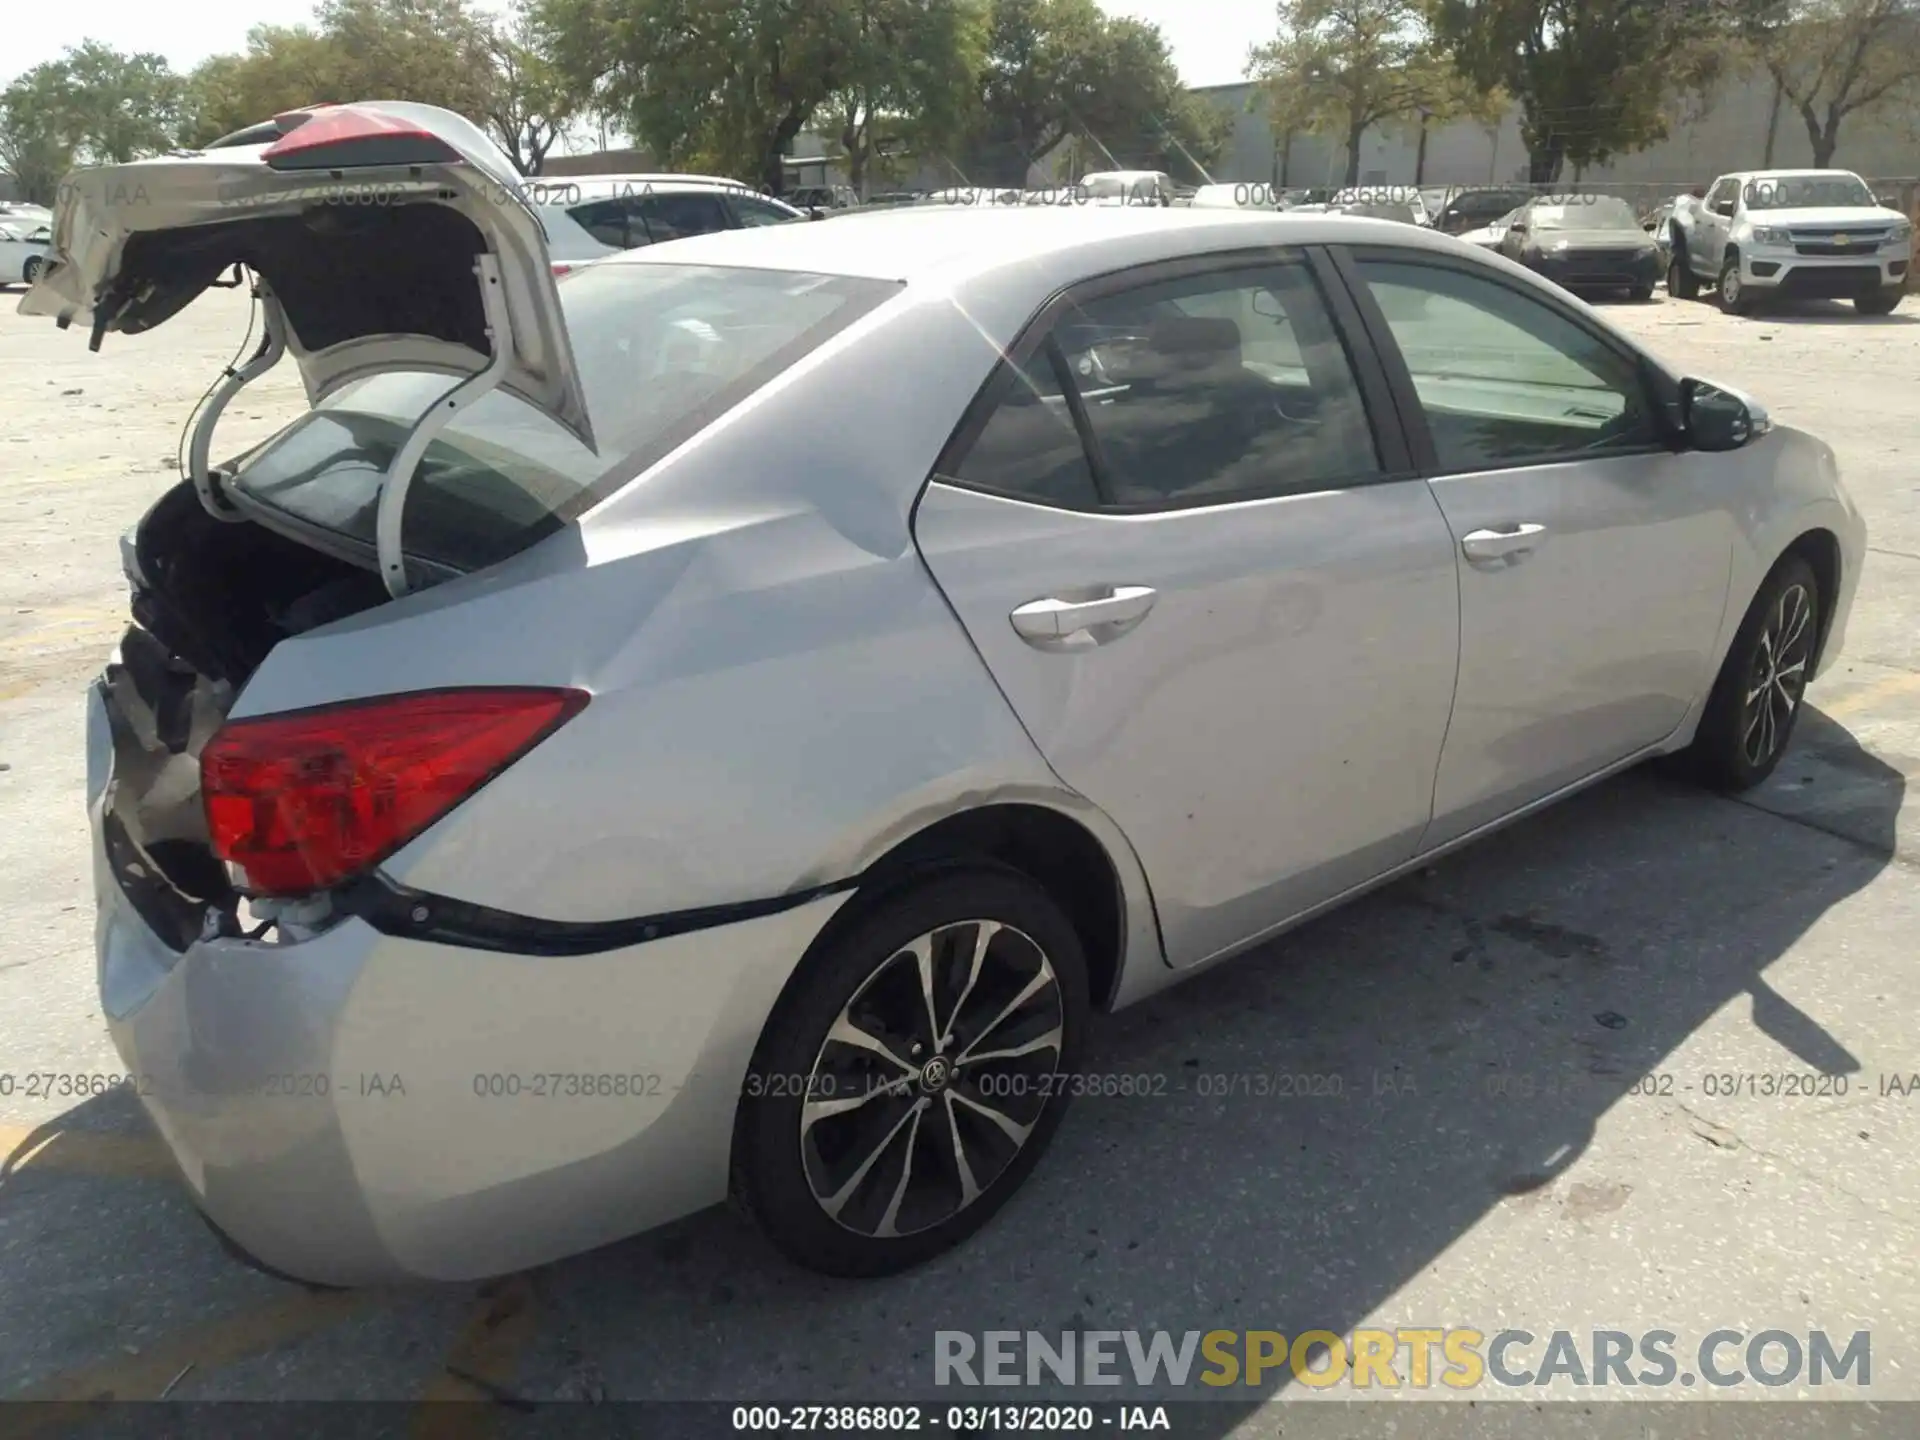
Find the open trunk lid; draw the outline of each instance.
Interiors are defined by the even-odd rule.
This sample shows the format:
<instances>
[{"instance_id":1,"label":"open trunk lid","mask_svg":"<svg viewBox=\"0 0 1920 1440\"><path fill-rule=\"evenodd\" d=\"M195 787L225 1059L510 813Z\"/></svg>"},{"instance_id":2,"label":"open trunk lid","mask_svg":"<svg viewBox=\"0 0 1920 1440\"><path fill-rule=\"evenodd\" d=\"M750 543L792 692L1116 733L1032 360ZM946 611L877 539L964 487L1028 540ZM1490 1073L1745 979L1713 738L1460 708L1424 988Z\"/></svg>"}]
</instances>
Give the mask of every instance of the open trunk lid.
<instances>
[{"instance_id":1,"label":"open trunk lid","mask_svg":"<svg viewBox=\"0 0 1920 1440\"><path fill-rule=\"evenodd\" d=\"M77 171L62 187L45 262L19 312L90 326L95 349L106 332L139 333L165 322L237 265L255 274L312 404L363 376L396 369L480 377L519 396L594 448L591 425L548 258L546 236L509 159L476 126L447 110L404 102L376 101L292 111L199 151Z\"/></svg>"}]
</instances>

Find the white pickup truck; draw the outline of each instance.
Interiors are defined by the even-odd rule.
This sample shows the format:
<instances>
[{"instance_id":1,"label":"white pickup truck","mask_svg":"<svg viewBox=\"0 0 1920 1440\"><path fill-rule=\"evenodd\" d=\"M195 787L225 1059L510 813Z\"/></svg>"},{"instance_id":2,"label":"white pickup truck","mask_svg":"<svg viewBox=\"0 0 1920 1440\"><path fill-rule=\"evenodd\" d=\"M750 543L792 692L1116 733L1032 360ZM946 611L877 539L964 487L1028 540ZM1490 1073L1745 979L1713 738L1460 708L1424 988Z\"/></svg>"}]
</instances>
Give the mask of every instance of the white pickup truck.
<instances>
[{"instance_id":1,"label":"white pickup truck","mask_svg":"<svg viewBox=\"0 0 1920 1440\"><path fill-rule=\"evenodd\" d=\"M1882 206L1860 176L1841 170L1770 170L1721 176L1702 198L1682 197L1669 219L1671 250L1667 289L1674 298L1690 299L1711 288L1729 313L1747 313L1767 297L1850 298L1862 314L1883 315L1893 312L1908 287L1913 252L1913 224L1897 211Z\"/></svg>"}]
</instances>

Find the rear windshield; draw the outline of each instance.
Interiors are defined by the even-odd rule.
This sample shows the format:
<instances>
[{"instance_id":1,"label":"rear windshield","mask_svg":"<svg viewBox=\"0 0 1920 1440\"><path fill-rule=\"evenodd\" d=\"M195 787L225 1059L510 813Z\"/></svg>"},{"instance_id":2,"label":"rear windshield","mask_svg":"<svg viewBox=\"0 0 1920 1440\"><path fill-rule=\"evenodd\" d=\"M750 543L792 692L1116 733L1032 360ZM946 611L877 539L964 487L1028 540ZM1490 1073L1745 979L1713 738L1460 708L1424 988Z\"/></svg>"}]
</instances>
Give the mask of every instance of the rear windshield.
<instances>
[{"instance_id":1,"label":"rear windshield","mask_svg":"<svg viewBox=\"0 0 1920 1440\"><path fill-rule=\"evenodd\" d=\"M1639 221L1632 207L1621 198L1606 196L1574 197L1563 204L1533 207L1531 217L1534 227L1543 230L1639 230Z\"/></svg>"},{"instance_id":2,"label":"rear windshield","mask_svg":"<svg viewBox=\"0 0 1920 1440\"><path fill-rule=\"evenodd\" d=\"M1490 221L1506 214L1517 206L1525 203L1526 197L1505 191L1472 192L1455 197L1447 206L1453 215L1463 218L1483 218Z\"/></svg>"},{"instance_id":3,"label":"rear windshield","mask_svg":"<svg viewBox=\"0 0 1920 1440\"><path fill-rule=\"evenodd\" d=\"M598 445L597 455L543 413L503 390L489 393L443 430L427 448L407 494L404 529L409 556L460 572L496 563L566 524L610 492L608 480L632 474L679 445L898 290L894 282L800 273L681 265L604 263L580 269L557 286ZM341 388L250 457L232 483L243 495L372 550L379 494L387 467L415 422L456 382L443 375L399 372L376 375Z\"/></svg>"}]
</instances>

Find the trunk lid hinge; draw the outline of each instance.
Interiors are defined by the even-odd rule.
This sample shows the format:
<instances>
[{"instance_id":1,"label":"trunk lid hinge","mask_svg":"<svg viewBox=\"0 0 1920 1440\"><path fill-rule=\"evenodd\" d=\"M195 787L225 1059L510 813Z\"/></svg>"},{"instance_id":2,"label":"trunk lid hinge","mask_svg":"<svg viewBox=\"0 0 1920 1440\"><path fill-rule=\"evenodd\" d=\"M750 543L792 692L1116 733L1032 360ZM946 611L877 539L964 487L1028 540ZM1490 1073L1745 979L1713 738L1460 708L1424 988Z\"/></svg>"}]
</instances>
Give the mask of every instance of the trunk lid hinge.
<instances>
[{"instance_id":1,"label":"trunk lid hinge","mask_svg":"<svg viewBox=\"0 0 1920 1440\"><path fill-rule=\"evenodd\" d=\"M239 391L275 366L286 350L286 320L279 302L265 282L258 282L254 292L262 306L264 336L259 350L239 368L228 368L213 395L208 400L194 428L189 444L188 472L203 507L213 518L234 524L245 518L220 492L210 472L209 459L213 432L225 408Z\"/></svg>"},{"instance_id":2,"label":"trunk lid hinge","mask_svg":"<svg viewBox=\"0 0 1920 1440\"><path fill-rule=\"evenodd\" d=\"M509 368L513 354L513 336L501 280L499 258L489 253L480 255L474 268L479 281L491 356L486 367L456 384L419 418L390 462L380 491L376 519L377 561L389 595L397 599L409 592L402 541L403 510L409 486L428 445L455 416L498 386Z\"/></svg>"}]
</instances>

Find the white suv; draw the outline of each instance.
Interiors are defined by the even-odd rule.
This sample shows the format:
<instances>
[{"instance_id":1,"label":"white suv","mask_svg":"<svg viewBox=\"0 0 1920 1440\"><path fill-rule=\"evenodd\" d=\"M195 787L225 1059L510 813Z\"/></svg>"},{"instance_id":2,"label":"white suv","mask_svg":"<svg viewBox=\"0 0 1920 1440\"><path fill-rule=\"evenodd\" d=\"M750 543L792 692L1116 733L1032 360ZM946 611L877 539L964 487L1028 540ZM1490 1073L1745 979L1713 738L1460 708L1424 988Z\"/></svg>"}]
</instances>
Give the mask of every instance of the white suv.
<instances>
[{"instance_id":1,"label":"white suv","mask_svg":"<svg viewBox=\"0 0 1920 1440\"><path fill-rule=\"evenodd\" d=\"M560 274L604 255L692 235L807 219L806 212L757 193L739 181L707 176L635 174L528 181L528 195L546 228L554 271Z\"/></svg>"}]
</instances>

